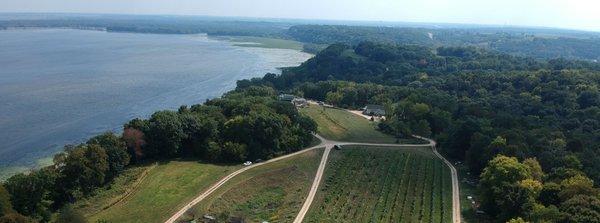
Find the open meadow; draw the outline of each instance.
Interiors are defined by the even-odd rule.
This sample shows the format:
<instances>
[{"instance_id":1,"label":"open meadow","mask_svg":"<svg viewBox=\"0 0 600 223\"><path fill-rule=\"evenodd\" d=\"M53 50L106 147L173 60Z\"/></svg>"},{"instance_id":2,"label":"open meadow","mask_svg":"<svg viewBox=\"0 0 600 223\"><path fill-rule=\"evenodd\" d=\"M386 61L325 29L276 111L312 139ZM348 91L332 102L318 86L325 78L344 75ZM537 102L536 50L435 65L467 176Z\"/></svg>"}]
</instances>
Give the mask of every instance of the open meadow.
<instances>
[{"instance_id":1,"label":"open meadow","mask_svg":"<svg viewBox=\"0 0 600 223\"><path fill-rule=\"evenodd\" d=\"M377 143L392 143L397 142L396 138L390 135L378 131L376 123L344 110L335 108L331 108L315 105L310 105L310 106L300 109L300 112L311 117L318 125L318 133L322 136L330 140L356 142ZM412 139L399 139L398 142L405 143L412 143L419 142L419 140L410 138Z\"/></svg>"},{"instance_id":2,"label":"open meadow","mask_svg":"<svg viewBox=\"0 0 600 223\"><path fill-rule=\"evenodd\" d=\"M305 199L319 164L323 149L315 149L296 156L251 169L235 177L225 184L211 195L190 210L181 220L190 220L196 218L201 218L205 215L216 217L219 222L228 222L234 220L242 220L246 222L291 222L297 214Z\"/></svg>"},{"instance_id":3,"label":"open meadow","mask_svg":"<svg viewBox=\"0 0 600 223\"><path fill-rule=\"evenodd\" d=\"M219 179L239 168L241 166L226 166L200 163L196 161L172 161L165 163L139 169L127 170L131 172L117 179L111 190L105 192L101 192L96 196L75 205L81 210L86 212L89 222L96 222L100 220L123 223L132 222L153 222L162 223L172 214ZM131 177L131 175L144 178L139 182L134 179L121 179ZM111 206L96 206L100 204L107 204ZM126 197L122 198L118 193L122 193ZM119 202L110 205L114 201ZM133 191L127 193L128 189ZM91 206L85 204L96 205Z\"/></svg>"}]
</instances>

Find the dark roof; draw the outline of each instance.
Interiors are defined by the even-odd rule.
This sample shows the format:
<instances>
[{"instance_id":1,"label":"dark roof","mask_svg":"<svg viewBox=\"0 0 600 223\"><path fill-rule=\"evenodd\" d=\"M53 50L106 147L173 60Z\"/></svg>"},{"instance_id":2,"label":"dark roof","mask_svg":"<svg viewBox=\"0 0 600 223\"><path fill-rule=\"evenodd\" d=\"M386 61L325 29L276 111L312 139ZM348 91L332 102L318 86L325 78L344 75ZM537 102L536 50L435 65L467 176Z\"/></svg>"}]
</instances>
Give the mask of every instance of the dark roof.
<instances>
[{"instance_id":1,"label":"dark roof","mask_svg":"<svg viewBox=\"0 0 600 223\"><path fill-rule=\"evenodd\" d=\"M294 95L288 94L280 94L279 96L279 100L283 100L290 101L294 99L295 97Z\"/></svg>"},{"instance_id":2,"label":"dark roof","mask_svg":"<svg viewBox=\"0 0 600 223\"><path fill-rule=\"evenodd\" d=\"M365 109L372 110L384 110L384 107L380 105L366 105Z\"/></svg>"}]
</instances>

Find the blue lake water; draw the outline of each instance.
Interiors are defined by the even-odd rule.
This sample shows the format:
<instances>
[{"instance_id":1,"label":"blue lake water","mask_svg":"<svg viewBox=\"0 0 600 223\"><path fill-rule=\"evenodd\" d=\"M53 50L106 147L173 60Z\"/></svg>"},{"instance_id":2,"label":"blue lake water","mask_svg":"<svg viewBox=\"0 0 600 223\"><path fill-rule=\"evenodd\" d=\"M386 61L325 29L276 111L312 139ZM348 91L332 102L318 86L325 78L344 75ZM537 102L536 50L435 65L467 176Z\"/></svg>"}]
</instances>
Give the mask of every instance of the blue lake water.
<instances>
[{"instance_id":1,"label":"blue lake water","mask_svg":"<svg viewBox=\"0 0 600 223\"><path fill-rule=\"evenodd\" d=\"M236 80L261 76L268 72L278 72L277 67L295 66L308 59L312 55L293 50L238 47L229 42L211 39L203 35L165 35L104 32L62 29L33 29L29 30L10 30L0 31L0 167L12 165L30 165L40 158L52 155L62 149L62 145L79 142L93 135L109 130L118 131L125 122L136 117L146 117L153 112L162 109L175 109L184 104L190 105L203 102L208 98L214 98L235 87Z\"/></svg>"}]
</instances>

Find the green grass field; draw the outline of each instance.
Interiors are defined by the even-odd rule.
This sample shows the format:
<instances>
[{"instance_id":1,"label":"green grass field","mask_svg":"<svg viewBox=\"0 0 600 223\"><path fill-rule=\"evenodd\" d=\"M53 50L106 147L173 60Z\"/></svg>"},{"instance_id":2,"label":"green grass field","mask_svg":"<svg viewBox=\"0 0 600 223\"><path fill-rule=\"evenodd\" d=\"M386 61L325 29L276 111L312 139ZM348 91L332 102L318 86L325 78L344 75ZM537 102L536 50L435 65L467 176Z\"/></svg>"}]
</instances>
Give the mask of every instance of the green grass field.
<instances>
[{"instance_id":1,"label":"green grass field","mask_svg":"<svg viewBox=\"0 0 600 223\"><path fill-rule=\"evenodd\" d=\"M91 197L78 201L74 204L74 208L85 214L86 217L91 217L125 199L133 193L139 186L145 177L157 165L147 165L143 166L137 166L128 168L116 178L114 179L112 183L105 187L100 189Z\"/></svg>"},{"instance_id":2,"label":"green grass field","mask_svg":"<svg viewBox=\"0 0 600 223\"><path fill-rule=\"evenodd\" d=\"M260 37L242 36L221 36L220 38L233 42L235 46L246 47L272 48L279 49L289 49L301 51L303 50L303 43L291 40L287 40L281 39Z\"/></svg>"},{"instance_id":3,"label":"green grass field","mask_svg":"<svg viewBox=\"0 0 600 223\"><path fill-rule=\"evenodd\" d=\"M307 195L324 149L316 149L293 157L251 169L237 176L224 185L205 200L201 202L181 218L187 220L195 218L201 218L206 214L217 217L220 222L228 222L233 218L242 218L246 222L292 222L300 209Z\"/></svg>"},{"instance_id":4,"label":"green grass field","mask_svg":"<svg viewBox=\"0 0 600 223\"><path fill-rule=\"evenodd\" d=\"M318 124L318 133L328 139L339 141L361 142L376 143L395 143L397 139L392 136L376 130L377 127L375 122L370 121L364 118L341 109L329 108L315 105L311 105L308 107L300 109L300 112L309 116ZM416 139L400 139L400 143L421 143L421 141Z\"/></svg>"},{"instance_id":5,"label":"green grass field","mask_svg":"<svg viewBox=\"0 0 600 223\"><path fill-rule=\"evenodd\" d=\"M195 161L171 161L167 163L159 164L151 169L131 194L118 203L88 217L91 223L100 220L117 223L136 222L163 222L184 205L221 178L239 168L241 166L224 166L200 163ZM119 198L114 196L118 191L112 191L95 198L99 200L87 200L87 203L109 203ZM129 179L122 179L122 183L119 190L122 191L128 187L133 187L135 184L135 180ZM81 204L79 208L91 210L98 210L102 205L93 207L89 205Z\"/></svg>"},{"instance_id":6,"label":"green grass field","mask_svg":"<svg viewBox=\"0 0 600 223\"><path fill-rule=\"evenodd\" d=\"M406 149L348 146L339 151L335 150L330 154L330 161L326 169L324 177L316 197L304 221L306 222L452 222L452 197L451 178L449 169L427 149L423 148Z\"/></svg>"}]
</instances>

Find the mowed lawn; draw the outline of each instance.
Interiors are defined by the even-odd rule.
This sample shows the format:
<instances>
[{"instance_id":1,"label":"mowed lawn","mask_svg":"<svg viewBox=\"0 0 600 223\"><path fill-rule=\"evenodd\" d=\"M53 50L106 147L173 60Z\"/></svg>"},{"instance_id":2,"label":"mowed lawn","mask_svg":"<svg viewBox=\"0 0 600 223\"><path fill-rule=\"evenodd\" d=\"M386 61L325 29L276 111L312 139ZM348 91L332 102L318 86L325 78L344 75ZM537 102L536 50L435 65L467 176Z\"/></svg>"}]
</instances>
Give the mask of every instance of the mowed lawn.
<instances>
[{"instance_id":1,"label":"mowed lawn","mask_svg":"<svg viewBox=\"0 0 600 223\"><path fill-rule=\"evenodd\" d=\"M146 176L141 181L132 194L128 196L122 201L88 217L91 223L100 220L105 220L108 222L128 223L126 222L162 223L178 210L215 182L226 175L240 168L240 166L225 166L200 163L196 161L170 161L170 162L158 165L149 170ZM115 199L106 197L98 197L100 203L102 199ZM130 180L130 184L132 187L136 184ZM88 201L90 204L94 201Z\"/></svg>"},{"instance_id":2,"label":"mowed lawn","mask_svg":"<svg viewBox=\"0 0 600 223\"><path fill-rule=\"evenodd\" d=\"M300 112L309 116L318 124L318 133L328 139L339 141L378 143L395 143L397 139L390 135L378 131L375 123L357 115L341 109L332 108L328 108L316 105L311 105L307 107L300 109ZM412 143L419 142L419 140L413 139L403 139L399 141L405 143Z\"/></svg>"},{"instance_id":3,"label":"mowed lawn","mask_svg":"<svg viewBox=\"0 0 600 223\"><path fill-rule=\"evenodd\" d=\"M254 168L239 175L229 181L205 200L199 203L180 220L189 220L200 218L207 214L216 217L219 222L228 222L241 219L245 222L292 222L300 209L307 195L317 170L324 149L315 149L296 156Z\"/></svg>"},{"instance_id":4,"label":"mowed lawn","mask_svg":"<svg viewBox=\"0 0 600 223\"><path fill-rule=\"evenodd\" d=\"M316 197L304 221L307 222L434 222L452 222L452 199L451 176L448 168L426 148L392 148L347 146L340 150L333 150L330 155L328 166Z\"/></svg>"}]
</instances>

